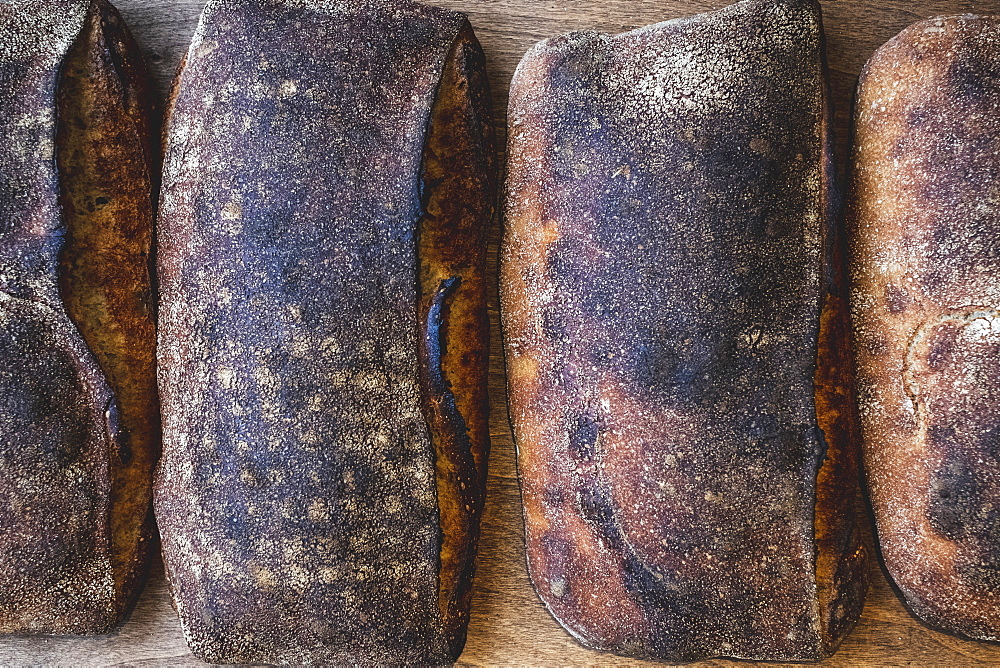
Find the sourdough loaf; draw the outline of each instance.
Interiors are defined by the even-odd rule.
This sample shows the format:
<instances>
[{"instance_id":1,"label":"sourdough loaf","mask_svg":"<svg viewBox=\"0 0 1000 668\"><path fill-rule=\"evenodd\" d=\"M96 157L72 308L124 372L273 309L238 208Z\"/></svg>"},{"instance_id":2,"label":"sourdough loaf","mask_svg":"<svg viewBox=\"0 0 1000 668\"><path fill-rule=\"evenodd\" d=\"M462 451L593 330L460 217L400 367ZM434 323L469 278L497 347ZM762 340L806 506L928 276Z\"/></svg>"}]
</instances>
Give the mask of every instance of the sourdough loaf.
<instances>
[{"instance_id":1,"label":"sourdough loaf","mask_svg":"<svg viewBox=\"0 0 1000 668\"><path fill-rule=\"evenodd\" d=\"M211 0L206 7L175 88L168 120L158 259L160 287L159 374L164 420L164 454L157 478L155 502L168 577L187 641L197 656L218 663L438 664L456 659L464 644L488 453L487 338L485 244L495 200L496 166L484 57L467 21L461 14L406 2L337 0Z\"/></svg>"},{"instance_id":2,"label":"sourdough loaf","mask_svg":"<svg viewBox=\"0 0 1000 668\"><path fill-rule=\"evenodd\" d=\"M554 616L582 643L598 649L674 662L722 656L761 660L815 660L830 654L858 618L864 598L866 558L853 509L857 479L847 313L840 280L827 94L819 4L804 0L748 0L723 10L613 36L582 31L542 42L526 55L513 80L509 116L509 160L501 290L511 415L519 458L529 568L536 590Z\"/></svg>"},{"instance_id":3,"label":"sourdough loaf","mask_svg":"<svg viewBox=\"0 0 1000 668\"><path fill-rule=\"evenodd\" d=\"M0 201L0 597L0 633L103 633L117 626L138 594L145 572L152 531L151 476L159 445L149 258L152 227L152 155L146 75L137 48L116 10L102 0L0 2Z\"/></svg>"},{"instance_id":4,"label":"sourdough loaf","mask_svg":"<svg viewBox=\"0 0 1000 668\"><path fill-rule=\"evenodd\" d=\"M924 620L937 627L974 638L1000 640L1000 416L1000 247L997 242L1000 194L1000 22L998 18L966 15L925 21L912 26L877 51L862 73L857 97L852 189L849 208L852 267L852 305L867 479L886 567L912 609Z\"/></svg>"}]
</instances>

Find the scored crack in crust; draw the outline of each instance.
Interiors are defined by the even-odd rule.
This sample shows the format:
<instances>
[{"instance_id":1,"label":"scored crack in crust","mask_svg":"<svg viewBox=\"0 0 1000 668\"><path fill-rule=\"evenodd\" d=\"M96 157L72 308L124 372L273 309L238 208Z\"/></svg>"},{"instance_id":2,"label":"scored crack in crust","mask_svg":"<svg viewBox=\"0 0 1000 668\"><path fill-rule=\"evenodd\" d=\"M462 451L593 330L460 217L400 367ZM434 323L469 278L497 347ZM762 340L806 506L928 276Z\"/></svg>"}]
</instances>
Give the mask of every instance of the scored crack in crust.
<instances>
[{"instance_id":1,"label":"scored crack in crust","mask_svg":"<svg viewBox=\"0 0 1000 668\"><path fill-rule=\"evenodd\" d=\"M862 72L856 102L852 189L849 204L852 269L852 307L867 478L885 566L914 612L932 626L978 639L1000 639L1000 541L996 532L1000 518L1000 421L997 414L1000 343L1000 253L996 242L1000 195L1000 50L1000 18L964 15L937 18L914 24L878 50Z\"/></svg>"},{"instance_id":2,"label":"scored crack in crust","mask_svg":"<svg viewBox=\"0 0 1000 668\"><path fill-rule=\"evenodd\" d=\"M7 142L0 158L0 209L5 226L0 231L0 349L4 357L0 388L4 427L0 429L0 494L4 496L0 540L0 632L78 634L113 631L136 600L145 575L152 536L151 475L158 449L158 411L153 364L154 332L149 258L152 228L152 166L146 74L136 46L116 10L105 2L65 0L45 3L32 2L0 5L0 64L9 87L0 94Z\"/></svg>"},{"instance_id":3,"label":"scored crack in crust","mask_svg":"<svg viewBox=\"0 0 1000 668\"><path fill-rule=\"evenodd\" d=\"M165 432L164 456L157 476L156 505L168 575L186 639L196 655L214 662L321 662L437 664L456 660L464 644L488 457L486 237L494 210L497 171L484 57L467 21L460 14L406 2L225 2L209 2L175 86L168 120L158 268L161 288L160 375Z\"/></svg>"},{"instance_id":4,"label":"scored crack in crust","mask_svg":"<svg viewBox=\"0 0 1000 668\"><path fill-rule=\"evenodd\" d=\"M633 656L684 662L719 656L761 660L815 660L831 654L858 618L865 596L867 559L854 510L857 482L849 339L838 257L839 236L819 7L814 1L748 1L714 13L672 21L616 36L579 32L543 42L525 56L512 83L505 237L502 250L501 293L511 410L524 503L529 567L536 590L556 618L587 646Z\"/></svg>"},{"instance_id":5,"label":"scored crack in crust","mask_svg":"<svg viewBox=\"0 0 1000 668\"><path fill-rule=\"evenodd\" d=\"M438 87L423 155L424 210L418 229L421 299L419 322L421 327L420 357L424 407L436 453L437 499L442 533L439 604L451 657L456 661L464 645L471 604L473 575L485 494L489 444L489 402L487 392L489 353L489 325L487 309L487 245L489 228L495 212L498 167L492 116L492 104L482 51L470 25L465 22L450 51Z\"/></svg>"}]
</instances>

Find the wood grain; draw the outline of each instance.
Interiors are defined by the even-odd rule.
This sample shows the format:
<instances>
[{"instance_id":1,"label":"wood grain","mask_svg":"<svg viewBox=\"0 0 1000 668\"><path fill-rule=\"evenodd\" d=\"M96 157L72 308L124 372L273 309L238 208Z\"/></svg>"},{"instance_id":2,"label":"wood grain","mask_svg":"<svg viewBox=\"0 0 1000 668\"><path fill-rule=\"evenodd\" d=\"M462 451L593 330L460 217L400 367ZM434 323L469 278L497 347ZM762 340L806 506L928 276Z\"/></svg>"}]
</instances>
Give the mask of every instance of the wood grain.
<instances>
[{"instance_id":1,"label":"wood grain","mask_svg":"<svg viewBox=\"0 0 1000 668\"><path fill-rule=\"evenodd\" d=\"M636 662L582 649L547 613L528 582L523 555L522 522L514 452L506 411L505 386L494 291L492 304L491 427L493 443L489 491L469 639L460 664L470 666L519 665L640 665ZM726 1L672 0L439 0L439 4L468 13L487 52L501 138L505 124L508 83L521 56L536 41L565 31L586 29L616 32L724 6ZM93 638L0 638L0 664L179 666L199 665L186 648L170 603L161 565L156 562L145 593L125 627L116 635ZM967 12L1000 13L1000 0L983 1L943 0L828 0L824 5L841 171L848 141L850 108L857 74L874 50L909 24L923 17ZM906 611L880 569L873 573L874 585L861 623L835 657L824 662L824 666L1000 665L1000 645L962 640L927 628ZM202 0L118 0L118 5L143 48L162 99L196 23ZM494 269L500 228L497 223L492 243ZM699 665L730 666L738 662L716 661Z\"/></svg>"}]
</instances>

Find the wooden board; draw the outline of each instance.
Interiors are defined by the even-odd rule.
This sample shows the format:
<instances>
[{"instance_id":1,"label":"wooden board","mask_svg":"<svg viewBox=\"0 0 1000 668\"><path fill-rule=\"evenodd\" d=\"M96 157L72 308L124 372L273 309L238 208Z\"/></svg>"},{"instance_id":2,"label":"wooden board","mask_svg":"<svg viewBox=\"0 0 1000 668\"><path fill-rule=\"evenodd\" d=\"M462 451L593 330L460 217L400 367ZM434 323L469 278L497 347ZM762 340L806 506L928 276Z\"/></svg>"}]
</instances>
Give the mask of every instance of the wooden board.
<instances>
[{"instance_id":1,"label":"wooden board","mask_svg":"<svg viewBox=\"0 0 1000 668\"><path fill-rule=\"evenodd\" d=\"M639 665L631 661L581 648L547 613L528 582L523 556L522 523L513 447L506 411L504 378L494 293L493 298L493 350L491 374L493 455L473 614L462 665ZM562 32L585 29L616 32L724 6L726 1L662 0L439 0L440 4L468 12L487 53L502 138L508 85L520 57L534 42ZM0 664L127 665L200 665L186 648L170 602L160 563L156 562L146 589L128 624L116 635L94 638L0 638ZM1000 1L896 0L830 0L824 3L840 162L843 167L849 127L848 118L857 74L873 51L907 25L923 17L967 12L1000 13ZM862 622L834 657L823 664L833 666L945 665L1000 664L1000 645L967 641L929 629L909 614L876 566L872 589ZM202 0L118 0L117 4L142 45L162 98L196 23ZM500 225L496 225L493 242L494 268ZM701 664L715 666L740 665L736 662L718 661Z\"/></svg>"}]
</instances>

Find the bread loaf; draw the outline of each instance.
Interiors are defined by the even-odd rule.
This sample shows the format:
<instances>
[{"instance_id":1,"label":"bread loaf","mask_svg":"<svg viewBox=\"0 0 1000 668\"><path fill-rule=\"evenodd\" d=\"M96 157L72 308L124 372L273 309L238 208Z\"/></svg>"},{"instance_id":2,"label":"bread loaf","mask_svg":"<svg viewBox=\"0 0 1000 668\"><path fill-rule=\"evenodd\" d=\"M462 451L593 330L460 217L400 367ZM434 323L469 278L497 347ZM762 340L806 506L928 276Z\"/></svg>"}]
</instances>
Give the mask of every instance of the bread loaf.
<instances>
[{"instance_id":1,"label":"bread loaf","mask_svg":"<svg viewBox=\"0 0 1000 668\"><path fill-rule=\"evenodd\" d=\"M931 625L974 638L1000 640L1000 413L1000 247L997 243L1000 190L1000 18L966 15L925 21L912 26L877 51L862 73L857 97L852 192L849 209L852 264L852 310L857 343L857 369L867 475L885 565L914 612Z\"/></svg>"},{"instance_id":2,"label":"bread loaf","mask_svg":"<svg viewBox=\"0 0 1000 668\"><path fill-rule=\"evenodd\" d=\"M209 0L179 76L168 120L158 261L160 287L159 374L164 420L164 455L157 477L155 502L168 577L187 641L197 656L217 663L439 664L457 659L464 642L485 480L488 438L485 242L494 207L497 168L483 53L463 15L407 2L339 0Z\"/></svg>"},{"instance_id":3,"label":"bread loaf","mask_svg":"<svg viewBox=\"0 0 1000 668\"><path fill-rule=\"evenodd\" d=\"M536 590L554 616L584 645L621 654L675 662L718 656L774 661L818 659L831 654L859 616L864 597L866 560L853 508L857 479L847 314L840 284L829 122L819 6L807 0L748 0L720 11L612 36L583 31L545 41L527 53L513 80L509 114L509 159L501 289L511 414L519 457L529 568Z\"/></svg>"},{"instance_id":4,"label":"bread loaf","mask_svg":"<svg viewBox=\"0 0 1000 668\"><path fill-rule=\"evenodd\" d=\"M151 475L159 444L154 359L155 332L150 289L150 246L152 227L152 155L146 75L136 46L116 10L102 0L31 0L0 3L0 186L0 622L0 633L100 634L115 628L137 596L146 570L148 546L152 536Z\"/></svg>"}]
</instances>

